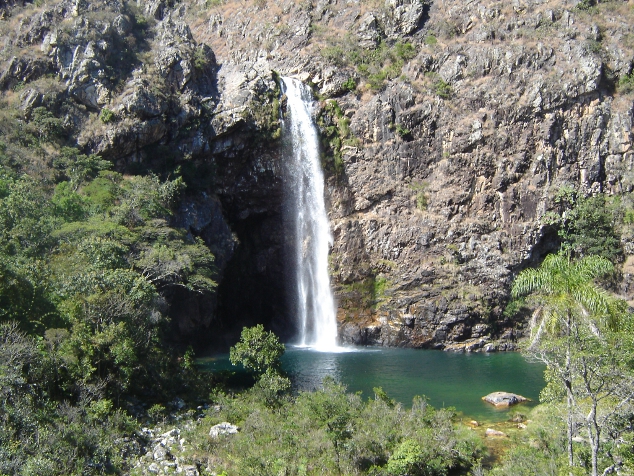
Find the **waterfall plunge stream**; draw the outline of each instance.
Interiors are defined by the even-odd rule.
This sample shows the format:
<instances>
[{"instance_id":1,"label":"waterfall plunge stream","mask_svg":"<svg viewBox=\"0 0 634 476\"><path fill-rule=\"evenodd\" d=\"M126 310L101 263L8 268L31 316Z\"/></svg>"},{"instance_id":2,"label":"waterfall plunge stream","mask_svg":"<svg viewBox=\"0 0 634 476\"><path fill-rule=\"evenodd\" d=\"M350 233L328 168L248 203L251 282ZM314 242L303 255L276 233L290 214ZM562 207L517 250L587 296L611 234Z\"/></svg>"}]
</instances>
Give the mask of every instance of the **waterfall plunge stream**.
<instances>
[{"instance_id":1,"label":"waterfall plunge stream","mask_svg":"<svg viewBox=\"0 0 634 476\"><path fill-rule=\"evenodd\" d=\"M288 165L287 176L288 209L291 219L295 253L292 260L295 272L294 276L295 310L299 326L299 345L325 351L337 349L336 309L328 275L328 254L332 239L324 203L324 177L321 168L318 134L312 118L313 98L310 90L301 82L292 78L282 78L283 90L287 97L287 109L289 117L285 120L284 133L290 140L290 151L286 161Z\"/></svg>"}]
</instances>

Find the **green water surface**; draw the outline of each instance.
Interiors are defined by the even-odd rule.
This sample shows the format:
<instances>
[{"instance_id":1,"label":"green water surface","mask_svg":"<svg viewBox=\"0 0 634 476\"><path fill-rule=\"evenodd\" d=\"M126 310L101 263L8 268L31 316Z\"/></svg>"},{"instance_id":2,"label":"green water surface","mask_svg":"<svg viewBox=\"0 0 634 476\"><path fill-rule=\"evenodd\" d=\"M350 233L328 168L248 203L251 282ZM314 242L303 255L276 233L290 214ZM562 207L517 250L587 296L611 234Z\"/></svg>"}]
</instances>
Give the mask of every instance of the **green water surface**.
<instances>
[{"instance_id":1,"label":"green water surface","mask_svg":"<svg viewBox=\"0 0 634 476\"><path fill-rule=\"evenodd\" d=\"M350 392L362 391L365 398L374 396L373 387L382 387L389 397L410 407L414 395L425 395L435 408L452 406L468 417L489 421L501 421L509 418L509 412L526 411L537 403L540 391L544 385L543 375L544 365L528 362L520 353L455 353L427 350L388 348L351 348L341 352L319 352L309 349L287 346L287 350L282 359L283 368L291 376L295 388L301 390L311 390L319 388L324 377L329 376L346 385ZM506 391L520 394L533 400L533 402L516 406L509 410L501 410L483 402L480 398L493 391ZM229 363L227 354L200 360L201 365L210 371L237 370Z\"/></svg>"}]
</instances>

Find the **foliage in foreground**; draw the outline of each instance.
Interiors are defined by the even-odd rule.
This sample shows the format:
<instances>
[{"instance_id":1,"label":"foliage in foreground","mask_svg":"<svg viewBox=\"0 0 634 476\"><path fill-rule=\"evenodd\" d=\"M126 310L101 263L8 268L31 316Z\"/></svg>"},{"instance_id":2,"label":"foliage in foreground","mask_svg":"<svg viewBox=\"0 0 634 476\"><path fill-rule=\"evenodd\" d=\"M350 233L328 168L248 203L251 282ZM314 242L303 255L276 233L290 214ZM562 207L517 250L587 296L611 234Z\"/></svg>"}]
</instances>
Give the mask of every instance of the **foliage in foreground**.
<instances>
[{"instance_id":1,"label":"foliage in foreground","mask_svg":"<svg viewBox=\"0 0 634 476\"><path fill-rule=\"evenodd\" d=\"M284 347L273 333L265 331L262 326L244 329L240 341L231 350L231 360L234 365L240 364L255 374L258 380L252 388L238 395L212 394L215 405L185 436L190 448L178 458L217 474L261 475L352 474L393 475L447 475L450 471L467 470L482 454L482 444L472 432L454 425L452 409L435 410L419 397L415 398L411 409L407 410L389 398L381 388L374 388L374 399L363 400L360 394L347 393L345 387L326 377L321 389L292 396L288 394L288 387L280 388L280 381L287 380L279 370ZM239 433L212 439L208 434L211 425L228 421L240 427Z\"/></svg>"},{"instance_id":2,"label":"foliage in foreground","mask_svg":"<svg viewBox=\"0 0 634 476\"><path fill-rule=\"evenodd\" d=\"M261 388L256 387L239 396L220 395L216 397L220 407L219 411L212 410L187 437L193 446L187 458L218 473L247 475L358 474L389 475L446 475L452 471L470 468L483 452L480 440L469 430L456 428L452 409L435 410L418 397L410 410L386 398L382 389L376 389L375 399L364 400L359 394L346 393L345 387L326 378L321 389L311 392L302 392L298 396L281 398L273 405L265 403ZM207 436L210 425L229 420L240 427L239 434L213 439Z\"/></svg>"},{"instance_id":3,"label":"foliage in foreground","mask_svg":"<svg viewBox=\"0 0 634 476\"><path fill-rule=\"evenodd\" d=\"M614 266L606 257L588 256L576 261L562 253L555 255L549 255L538 269L527 269L520 273L513 284L512 292L515 298L529 294L536 309L531 324L531 336L525 352L547 364L546 376L547 386L540 395L541 401L557 403L565 401L565 411L567 464L572 470L581 468L594 476L611 473L623 465L622 459L616 455L614 450L622 439L630 435L634 394L634 345L631 332L634 322L625 302L612 296L596 284L596 279L608 277L614 270ZM584 444L574 445L579 438Z\"/></svg>"},{"instance_id":4,"label":"foliage in foreground","mask_svg":"<svg viewBox=\"0 0 634 476\"><path fill-rule=\"evenodd\" d=\"M92 474L115 473L125 469L128 443L123 438L132 435L132 422L123 410L131 399L167 400L177 392L186 393L196 379L162 338L167 325L166 299L175 287L191 293L213 293L213 256L203 243L168 225L171 209L183 184L178 179L164 182L153 176L126 177L108 170L109 164L94 156L85 157L72 149L60 153L59 169L63 178L52 191L33 179L0 165L0 396L0 474Z\"/></svg>"}]
</instances>

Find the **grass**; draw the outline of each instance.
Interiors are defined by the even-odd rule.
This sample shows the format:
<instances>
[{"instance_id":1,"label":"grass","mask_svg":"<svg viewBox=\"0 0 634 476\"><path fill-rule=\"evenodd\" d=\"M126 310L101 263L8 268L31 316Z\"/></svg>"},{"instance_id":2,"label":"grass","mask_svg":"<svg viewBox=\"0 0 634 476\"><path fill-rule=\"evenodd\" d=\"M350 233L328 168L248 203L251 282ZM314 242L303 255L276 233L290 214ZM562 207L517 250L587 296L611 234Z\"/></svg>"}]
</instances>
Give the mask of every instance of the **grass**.
<instances>
[{"instance_id":1,"label":"grass","mask_svg":"<svg viewBox=\"0 0 634 476\"><path fill-rule=\"evenodd\" d=\"M412 43L398 41L392 44L382 41L376 48L369 50L360 47L357 41L352 35L348 34L343 38L337 37L328 39L328 45L321 50L322 57L329 62L342 67L354 67L359 75L366 79L368 87L372 90L380 90L387 80L395 79L400 76L405 62L415 57L417 53L416 48Z\"/></svg>"}]
</instances>

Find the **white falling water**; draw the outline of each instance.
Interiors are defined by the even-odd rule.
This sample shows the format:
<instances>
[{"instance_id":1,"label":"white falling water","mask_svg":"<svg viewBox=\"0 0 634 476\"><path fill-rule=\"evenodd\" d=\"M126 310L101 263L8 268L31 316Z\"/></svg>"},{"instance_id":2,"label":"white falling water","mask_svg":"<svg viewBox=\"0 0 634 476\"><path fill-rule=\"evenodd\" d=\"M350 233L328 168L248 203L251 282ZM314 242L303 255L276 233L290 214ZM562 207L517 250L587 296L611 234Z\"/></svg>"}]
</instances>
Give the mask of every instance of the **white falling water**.
<instances>
[{"instance_id":1,"label":"white falling water","mask_svg":"<svg viewBox=\"0 0 634 476\"><path fill-rule=\"evenodd\" d=\"M332 239L324 203L324 178L321 167L318 134L312 119L313 100L311 92L301 81L290 78L282 78L283 88L287 98L287 106L288 118L285 125L285 134L290 138L292 153L288 159L288 178L287 183L290 211L292 219L296 253L294 257L296 288L295 302L300 334L298 344L321 350L335 350L337 337L336 311L328 273L328 254Z\"/></svg>"}]
</instances>

